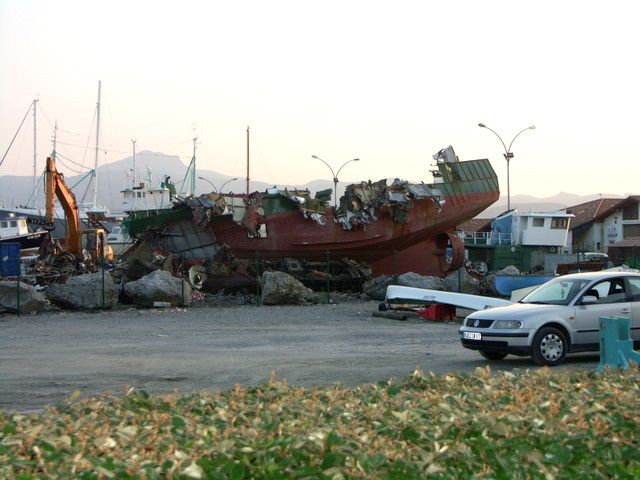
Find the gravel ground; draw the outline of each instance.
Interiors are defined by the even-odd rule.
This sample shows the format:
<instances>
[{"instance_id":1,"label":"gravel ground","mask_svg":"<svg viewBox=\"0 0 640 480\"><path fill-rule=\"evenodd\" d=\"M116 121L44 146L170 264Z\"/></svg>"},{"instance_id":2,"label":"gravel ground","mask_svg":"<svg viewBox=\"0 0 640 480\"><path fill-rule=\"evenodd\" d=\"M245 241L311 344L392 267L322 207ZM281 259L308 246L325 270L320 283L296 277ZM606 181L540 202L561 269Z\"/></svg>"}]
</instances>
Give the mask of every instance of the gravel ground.
<instances>
[{"instance_id":1,"label":"gravel ground","mask_svg":"<svg viewBox=\"0 0 640 480\"><path fill-rule=\"evenodd\" d=\"M427 322L417 319L402 321L373 317L379 303L370 301L345 301L336 304L307 306L217 306L144 310L130 309L97 313L51 312L35 315L18 316L5 314L0 317L0 408L21 411L36 410L63 400L78 389L83 395L95 395L104 392L119 394L130 387L154 393L178 391L182 393L228 388L238 384L247 386L265 382L272 373L291 384L303 386L341 384L352 386L407 375L416 368L442 373L450 371L472 372L477 367L485 367L487 363L479 354L462 348L457 335L458 322ZM529 359L509 356L505 361L491 364L492 368L513 370L535 368ZM595 368L598 356L588 355L570 358L566 363L567 367Z\"/></svg>"}]
</instances>

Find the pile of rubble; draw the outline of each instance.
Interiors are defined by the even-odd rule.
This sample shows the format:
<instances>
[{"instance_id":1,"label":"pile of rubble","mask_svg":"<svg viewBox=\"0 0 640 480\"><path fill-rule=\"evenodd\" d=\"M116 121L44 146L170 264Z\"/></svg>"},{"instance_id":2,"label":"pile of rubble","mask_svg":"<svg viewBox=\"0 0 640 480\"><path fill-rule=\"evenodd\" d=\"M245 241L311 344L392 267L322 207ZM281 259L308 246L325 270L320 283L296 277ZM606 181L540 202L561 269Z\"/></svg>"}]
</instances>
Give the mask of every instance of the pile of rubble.
<instances>
[{"instance_id":1,"label":"pile of rubble","mask_svg":"<svg viewBox=\"0 0 640 480\"><path fill-rule=\"evenodd\" d=\"M109 271L105 269L92 273L81 273L77 275L56 275L56 281L45 285L35 284L37 275L0 279L0 311L33 313L54 307L75 310L90 310L111 309L121 305L145 308L187 306L196 303L219 305L261 303L266 305L318 303L318 295L291 276L283 272L267 271L262 274L260 284L260 297L245 290L228 293L222 290L210 295L201 290L202 282L197 275L191 275L191 279L175 275L160 266L171 267L171 259L159 258L144 267L150 271L142 271L140 262L132 271L137 272L137 279L132 279L127 275L130 265L124 263Z\"/></svg>"}]
</instances>

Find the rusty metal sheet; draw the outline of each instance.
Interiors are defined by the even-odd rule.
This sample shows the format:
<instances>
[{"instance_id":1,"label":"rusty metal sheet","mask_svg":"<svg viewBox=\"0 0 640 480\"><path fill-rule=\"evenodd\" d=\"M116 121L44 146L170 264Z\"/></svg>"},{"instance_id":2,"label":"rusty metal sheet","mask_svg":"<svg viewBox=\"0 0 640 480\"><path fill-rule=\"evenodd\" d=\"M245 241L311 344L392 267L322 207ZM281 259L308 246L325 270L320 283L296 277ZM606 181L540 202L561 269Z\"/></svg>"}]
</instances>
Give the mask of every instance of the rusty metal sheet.
<instances>
[{"instance_id":1,"label":"rusty metal sheet","mask_svg":"<svg viewBox=\"0 0 640 480\"><path fill-rule=\"evenodd\" d=\"M168 226L156 239L156 244L165 250L183 258L195 259L212 258L219 251L219 247L216 243L214 235L208 230L199 230L193 222L189 220L182 220Z\"/></svg>"}]
</instances>

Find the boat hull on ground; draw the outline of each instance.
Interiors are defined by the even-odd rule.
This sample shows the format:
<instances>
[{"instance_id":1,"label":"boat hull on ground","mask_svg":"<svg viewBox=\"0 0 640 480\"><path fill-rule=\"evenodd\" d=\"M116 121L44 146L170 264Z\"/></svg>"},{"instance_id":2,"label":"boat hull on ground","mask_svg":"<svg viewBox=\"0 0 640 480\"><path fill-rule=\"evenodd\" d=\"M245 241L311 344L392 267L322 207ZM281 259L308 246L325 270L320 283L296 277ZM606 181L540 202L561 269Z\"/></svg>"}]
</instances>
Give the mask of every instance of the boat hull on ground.
<instances>
[{"instance_id":1,"label":"boat hull on ground","mask_svg":"<svg viewBox=\"0 0 640 480\"><path fill-rule=\"evenodd\" d=\"M281 191L232 196L208 195L188 199L174 208L149 218L126 220L130 235L134 235L143 224L154 229L156 238L169 235L167 226L188 220L201 230L210 232L218 245L226 245L235 258L274 260L296 258L314 261L343 258L366 262L372 265L374 275L412 272L442 276L463 264L465 246L453 233L456 226L480 213L499 198L498 178L487 159L460 162L439 162L433 176L439 180L433 184L398 182L389 185L384 182L354 184L348 187L339 209L324 206L326 202L298 196L296 192ZM243 202L240 207L234 206L235 214L229 214L229 200ZM187 257L185 247L168 252Z\"/></svg>"},{"instance_id":2,"label":"boat hull on ground","mask_svg":"<svg viewBox=\"0 0 640 480\"><path fill-rule=\"evenodd\" d=\"M490 297L452 292L395 285L388 285L385 300L390 304L406 303L430 305L431 304L442 304L474 310L481 310L494 307L510 305L512 302L505 300Z\"/></svg>"},{"instance_id":3,"label":"boat hull on ground","mask_svg":"<svg viewBox=\"0 0 640 480\"><path fill-rule=\"evenodd\" d=\"M236 257L250 259L259 256L266 259L276 259L286 257L322 260L327 259L327 253L332 257L339 256L372 263L375 275L400 273L410 271L426 275L440 275L460 267L464 258L464 245L452 232L457 225L478 214L497 199L498 193L491 192L468 195L463 197L447 197L445 207L440 207L430 198L415 200L404 223L397 223L385 211L378 215L378 219L358 231L346 230L332 220L322 225L309 218L305 218L297 211L270 215L265 218L265 236L249 236L246 229L229 217L210 223L210 228L218 242L228 244ZM327 208L323 215L329 219L333 218L332 208ZM447 258L447 246L455 253L451 258Z\"/></svg>"}]
</instances>

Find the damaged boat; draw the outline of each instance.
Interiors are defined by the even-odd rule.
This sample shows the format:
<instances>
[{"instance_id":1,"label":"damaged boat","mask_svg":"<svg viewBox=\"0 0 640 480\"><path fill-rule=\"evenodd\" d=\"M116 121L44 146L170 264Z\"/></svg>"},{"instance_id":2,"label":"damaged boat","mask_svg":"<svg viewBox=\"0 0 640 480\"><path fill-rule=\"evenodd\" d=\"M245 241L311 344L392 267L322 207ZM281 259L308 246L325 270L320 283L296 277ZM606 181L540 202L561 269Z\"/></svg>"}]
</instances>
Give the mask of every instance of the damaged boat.
<instances>
[{"instance_id":1,"label":"damaged boat","mask_svg":"<svg viewBox=\"0 0 640 480\"><path fill-rule=\"evenodd\" d=\"M213 193L182 199L164 214L144 219L144 223L131 219L125 223L131 234L139 237L157 253L174 256L187 264L212 265L217 254L227 259L275 261L294 258L307 262L347 259L371 265L373 275L400 273L406 271L441 276L460 267L464 260L464 242L453 233L457 225L477 215L498 199L499 189L497 177L488 159L460 161L450 145L433 156L436 161L433 183L414 183L398 180L367 181L347 186L338 208L330 205L331 189L313 195L307 190L272 189L247 195Z\"/></svg>"}]
</instances>

